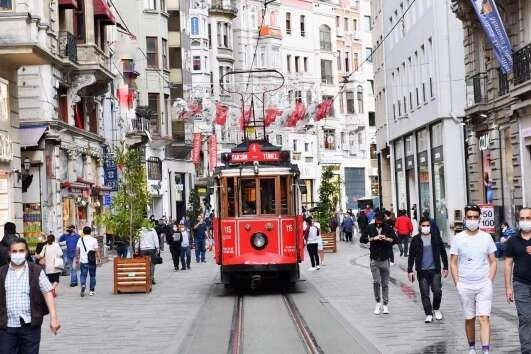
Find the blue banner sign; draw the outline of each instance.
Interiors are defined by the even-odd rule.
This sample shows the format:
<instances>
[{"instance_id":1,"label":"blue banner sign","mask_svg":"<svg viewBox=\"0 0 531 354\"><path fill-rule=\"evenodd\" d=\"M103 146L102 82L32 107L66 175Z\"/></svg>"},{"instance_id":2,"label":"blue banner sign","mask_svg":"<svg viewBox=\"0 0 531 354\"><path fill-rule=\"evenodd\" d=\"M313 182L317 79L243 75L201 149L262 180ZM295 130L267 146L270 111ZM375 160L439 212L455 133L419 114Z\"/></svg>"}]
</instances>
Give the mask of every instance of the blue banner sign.
<instances>
[{"instance_id":1,"label":"blue banner sign","mask_svg":"<svg viewBox=\"0 0 531 354\"><path fill-rule=\"evenodd\" d=\"M104 182L105 186L111 187L113 192L118 190L118 174L115 160L113 155L106 155L104 159Z\"/></svg>"},{"instance_id":2,"label":"blue banner sign","mask_svg":"<svg viewBox=\"0 0 531 354\"><path fill-rule=\"evenodd\" d=\"M496 58L499 63L501 68L504 73L512 72L513 65L512 52L512 47L497 8L494 0L471 0L472 5L479 19L487 38L492 45Z\"/></svg>"}]
</instances>

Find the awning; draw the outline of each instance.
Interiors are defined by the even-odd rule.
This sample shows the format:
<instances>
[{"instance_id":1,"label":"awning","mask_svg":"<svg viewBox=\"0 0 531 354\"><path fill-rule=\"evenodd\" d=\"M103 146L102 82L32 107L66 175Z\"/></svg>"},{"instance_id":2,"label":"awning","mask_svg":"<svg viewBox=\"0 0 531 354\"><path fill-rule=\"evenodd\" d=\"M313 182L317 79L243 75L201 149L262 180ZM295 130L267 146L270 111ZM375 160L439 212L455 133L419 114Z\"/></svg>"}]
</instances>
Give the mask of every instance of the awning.
<instances>
[{"instance_id":1,"label":"awning","mask_svg":"<svg viewBox=\"0 0 531 354\"><path fill-rule=\"evenodd\" d=\"M20 129L20 143L22 148L34 147L38 146L41 139L48 128L47 126L29 126L25 127L23 125Z\"/></svg>"},{"instance_id":2,"label":"awning","mask_svg":"<svg viewBox=\"0 0 531 354\"><path fill-rule=\"evenodd\" d=\"M93 0L94 16L95 17L101 20L103 24L114 25L116 24L116 20L114 15L107 1L108 0Z\"/></svg>"},{"instance_id":3,"label":"awning","mask_svg":"<svg viewBox=\"0 0 531 354\"><path fill-rule=\"evenodd\" d=\"M61 8L74 9L78 9L78 5L77 0L59 0L59 7Z\"/></svg>"}]
</instances>

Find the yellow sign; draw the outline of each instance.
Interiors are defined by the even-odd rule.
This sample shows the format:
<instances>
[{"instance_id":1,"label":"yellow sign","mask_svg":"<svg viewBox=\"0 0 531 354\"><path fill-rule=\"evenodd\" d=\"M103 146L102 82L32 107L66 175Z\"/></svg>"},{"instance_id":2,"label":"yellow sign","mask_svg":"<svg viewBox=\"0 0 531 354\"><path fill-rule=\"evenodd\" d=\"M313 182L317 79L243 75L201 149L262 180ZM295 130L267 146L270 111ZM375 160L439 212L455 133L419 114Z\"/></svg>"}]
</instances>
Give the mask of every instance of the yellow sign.
<instances>
[{"instance_id":1,"label":"yellow sign","mask_svg":"<svg viewBox=\"0 0 531 354\"><path fill-rule=\"evenodd\" d=\"M254 127L246 127L246 133L252 135L252 134L256 134L256 128Z\"/></svg>"}]
</instances>

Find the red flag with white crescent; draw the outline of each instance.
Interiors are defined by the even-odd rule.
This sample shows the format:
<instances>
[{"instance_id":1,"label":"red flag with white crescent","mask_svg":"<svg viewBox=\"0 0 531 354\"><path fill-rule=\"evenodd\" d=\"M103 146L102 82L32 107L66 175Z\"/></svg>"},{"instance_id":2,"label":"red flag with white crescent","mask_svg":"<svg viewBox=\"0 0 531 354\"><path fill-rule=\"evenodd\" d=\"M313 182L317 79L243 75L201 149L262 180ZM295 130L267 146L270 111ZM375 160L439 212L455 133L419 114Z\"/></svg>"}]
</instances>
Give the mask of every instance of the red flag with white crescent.
<instances>
[{"instance_id":1,"label":"red flag with white crescent","mask_svg":"<svg viewBox=\"0 0 531 354\"><path fill-rule=\"evenodd\" d=\"M327 117L330 113L332 107L333 101L331 98L328 98L316 106L316 112L315 121L319 121Z\"/></svg>"},{"instance_id":2,"label":"red flag with white crescent","mask_svg":"<svg viewBox=\"0 0 531 354\"><path fill-rule=\"evenodd\" d=\"M295 127L298 121L302 120L304 117L306 113L306 108L304 104L300 101L298 102L297 102L294 109L289 117L287 122L286 125L288 127Z\"/></svg>"},{"instance_id":3,"label":"red flag with white crescent","mask_svg":"<svg viewBox=\"0 0 531 354\"><path fill-rule=\"evenodd\" d=\"M227 118L229 109L227 106L220 103L216 103L216 110L215 123L218 125L225 125Z\"/></svg>"},{"instance_id":4,"label":"red flag with white crescent","mask_svg":"<svg viewBox=\"0 0 531 354\"><path fill-rule=\"evenodd\" d=\"M282 110L279 109L275 107L270 107L265 110L265 114L264 123L265 127L269 127L272 123L274 123L277 117L278 116L282 115Z\"/></svg>"},{"instance_id":5,"label":"red flag with white crescent","mask_svg":"<svg viewBox=\"0 0 531 354\"><path fill-rule=\"evenodd\" d=\"M193 133L193 143L192 158L192 162L197 165L200 161L201 143L202 138L201 133Z\"/></svg>"},{"instance_id":6,"label":"red flag with white crescent","mask_svg":"<svg viewBox=\"0 0 531 354\"><path fill-rule=\"evenodd\" d=\"M210 171L214 171L217 165L217 139L215 135L211 135L209 143L209 169Z\"/></svg>"}]
</instances>

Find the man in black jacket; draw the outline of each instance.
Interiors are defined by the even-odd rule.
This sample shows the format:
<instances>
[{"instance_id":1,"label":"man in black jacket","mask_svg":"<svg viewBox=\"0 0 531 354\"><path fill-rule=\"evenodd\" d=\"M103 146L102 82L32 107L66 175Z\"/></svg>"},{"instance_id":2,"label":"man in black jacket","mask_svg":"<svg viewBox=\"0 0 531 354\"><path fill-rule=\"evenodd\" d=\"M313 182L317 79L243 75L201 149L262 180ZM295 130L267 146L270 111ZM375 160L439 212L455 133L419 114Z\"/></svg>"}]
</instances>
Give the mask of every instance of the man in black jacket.
<instances>
[{"instance_id":1,"label":"man in black jacket","mask_svg":"<svg viewBox=\"0 0 531 354\"><path fill-rule=\"evenodd\" d=\"M375 223L369 225L363 231L360 240L361 244L370 242L370 267L373 278L373 282L374 294L376 302L376 306L374 312L377 315L381 313L389 314L388 304L390 265L390 259L393 251L392 246L398 242L397 237L393 229L388 225L384 224L384 218L382 214L378 214L375 218ZM381 304L380 289L382 294L383 304Z\"/></svg>"},{"instance_id":2,"label":"man in black jacket","mask_svg":"<svg viewBox=\"0 0 531 354\"><path fill-rule=\"evenodd\" d=\"M446 278L448 275L448 259L444 244L438 231L432 227L431 219L424 215L419 221L420 234L414 236L411 242L408 263L408 276L410 281L414 282L415 278L413 270L413 265L415 265L423 307L426 315L425 323L431 323L434 315L437 320L442 320L443 316L440 310L440 306L442 295L441 274ZM430 299L430 286L433 293L433 305ZM441 259L443 266L441 272Z\"/></svg>"},{"instance_id":3,"label":"man in black jacket","mask_svg":"<svg viewBox=\"0 0 531 354\"><path fill-rule=\"evenodd\" d=\"M181 249L182 237L181 231L179 230L179 226L177 222L172 224L170 223L165 230L166 240L169 246L174 266L174 270L177 271L179 270L179 265Z\"/></svg>"}]
</instances>

